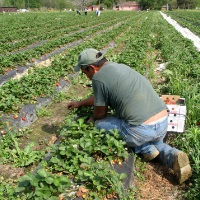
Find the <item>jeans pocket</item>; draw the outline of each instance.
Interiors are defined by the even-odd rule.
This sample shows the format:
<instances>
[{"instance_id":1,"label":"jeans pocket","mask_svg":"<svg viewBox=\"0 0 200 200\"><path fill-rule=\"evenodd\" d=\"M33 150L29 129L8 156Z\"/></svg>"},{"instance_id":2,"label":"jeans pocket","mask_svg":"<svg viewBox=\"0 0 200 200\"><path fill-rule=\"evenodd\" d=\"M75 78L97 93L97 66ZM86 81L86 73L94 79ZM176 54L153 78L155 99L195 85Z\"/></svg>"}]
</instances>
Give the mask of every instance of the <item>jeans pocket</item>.
<instances>
[{"instance_id":1,"label":"jeans pocket","mask_svg":"<svg viewBox=\"0 0 200 200\"><path fill-rule=\"evenodd\" d=\"M140 125L141 126L133 126L126 123L127 124L122 124L122 132L124 136L125 140L126 138L126 143L132 144L133 147L133 145L135 146L139 146L148 142L152 140L152 136L149 134L147 133L149 133L148 129L144 126Z\"/></svg>"}]
</instances>

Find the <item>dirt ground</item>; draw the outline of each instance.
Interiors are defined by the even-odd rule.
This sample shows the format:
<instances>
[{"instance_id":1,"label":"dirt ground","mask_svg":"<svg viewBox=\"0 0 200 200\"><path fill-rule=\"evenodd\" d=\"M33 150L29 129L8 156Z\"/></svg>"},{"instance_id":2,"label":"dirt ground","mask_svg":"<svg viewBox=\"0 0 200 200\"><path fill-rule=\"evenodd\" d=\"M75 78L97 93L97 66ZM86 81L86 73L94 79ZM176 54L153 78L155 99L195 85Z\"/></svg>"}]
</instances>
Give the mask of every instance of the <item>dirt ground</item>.
<instances>
[{"instance_id":1,"label":"dirt ground","mask_svg":"<svg viewBox=\"0 0 200 200\"><path fill-rule=\"evenodd\" d=\"M157 161L155 160L156 161L148 162L146 165L146 169L143 175L145 180L142 180L136 177L135 178L135 184L136 188L138 188L139 199L144 200L179 200L183 199L182 194L183 190L187 187L184 183L182 185L178 185L176 181L175 176L172 171L171 171L167 168L163 166Z\"/></svg>"}]
</instances>

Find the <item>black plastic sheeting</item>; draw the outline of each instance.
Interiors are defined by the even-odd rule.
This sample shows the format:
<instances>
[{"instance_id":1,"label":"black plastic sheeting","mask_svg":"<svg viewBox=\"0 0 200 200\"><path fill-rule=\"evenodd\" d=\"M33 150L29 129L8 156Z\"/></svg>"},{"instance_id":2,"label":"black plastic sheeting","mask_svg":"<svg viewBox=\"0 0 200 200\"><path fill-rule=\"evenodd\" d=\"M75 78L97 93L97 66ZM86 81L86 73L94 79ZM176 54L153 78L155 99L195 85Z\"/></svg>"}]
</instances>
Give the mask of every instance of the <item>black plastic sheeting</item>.
<instances>
[{"instance_id":1,"label":"black plastic sheeting","mask_svg":"<svg viewBox=\"0 0 200 200\"><path fill-rule=\"evenodd\" d=\"M6 114L0 117L0 120L5 124L3 128L4 131L8 131L10 128L15 131L16 129L16 132L19 128L28 127L38 119L36 112L36 109L46 106L50 104L52 100L52 97L48 97L40 98L42 97L37 97L37 99L36 104L28 104L22 107L19 113L18 112L18 117L14 119L14 116L12 115ZM70 83L63 79L61 79L59 83L59 86L55 86L54 89L54 95L61 91L66 91L69 89L70 85ZM76 76L77 74L73 75L68 75L69 80L72 76ZM0 136L1 138L1 133Z\"/></svg>"},{"instance_id":2,"label":"black plastic sheeting","mask_svg":"<svg viewBox=\"0 0 200 200\"><path fill-rule=\"evenodd\" d=\"M134 162L134 158L132 149L128 148L128 152L129 154L128 159L125 160L122 164L122 166L117 164L113 165L114 167L114 169L117 173L122 174L120 173L125 173L127 176L124 181L124 188L128 189L129 188L132 186L133 186L134 176L134 169L135 171Z\"/></svg>"},{"instance_id":3,"label":"black plastic sheeting","mask_svg":"<svg viewBox=\"0 0 200 200\"><path fill-rule=\"evenodd\" d=\"M27 104L21 110L17 118L15 120L13 114L12 116L8 115L4 115L1 119L1 121L6 123L8 127L5 127L5 129L9 129L11 126L13 130L17 130L19 128L26 127L24 126L29 126L38 119L36 113L36 107L35 105ZM4 130L7 131L9 130Z\"/></svg>"},{"instance_id":4,"label":"black plastic sheeting","mask_svg":"<svg viewBox=\"0 0 200 200\"><path fill-rule=\"evenodd\" d=\"M19 66L15 69L10 70L3 75L0 75L0 86L1 86L5 83L10 79L14 77L16 74L20 74L24 72L27 69L32 66L48 59L57 54L59 54L69 48L77 45L82 43L89 38L91 37L89 36L87 36L83 39L81 39L77 41L71 42L71 43L53 51L52 52L40 57L41 58L35 59L35 63L28 63L27 66ZM109 46L103 49L102 52L107 51L108 48L113 48L115 46L115 42L110 42ZM116 24L113 26L118 26L120 23ZM98 33L104 32L104 31L105 30L101 31ZM79 32L81 32L80 30Z\"/></svg>"},{"instance_id":5,"label":"black plastic sheeting","mask_svg":"<svg viewBox=\"0 0 200 200\"><path fill-rule=\"evenodd\" d=\"M8 55L9 54L15 54L29 50L35 49L34 48L42 45L50 41L48 40L43 40L36 43L32 44L31 44L21 48L20 49L15 51L5 53ZM60 37L61 39L66 37L67 36L73 36L74 34L83 32L91 28L86 28L78 31L75 31L69 34L65 34L61 37ZM16 41L12 43L10 44L14 44L18 42ZM0 56L3 56L3 54L0 54Z\"/></svg>"},{"instance_id":6,"label":"black plastic sheeting","mask_svg":"<svg viewBox=\"0 0 200 200\"><path fill-rule=\"evenodd\" d=\"M35 59L35 63L34 64L32 63L28 63L27 66L20 66L16 67L16 69L9 70L6 74L0 76L0 86L1 86L12 78L14 78L14 76L18 74L22 74L23 72L31 67L32 67L36 64L40 64L39 63L48 59L57 54L59 54L64 51L68 48L75 46L83 42L83 40L78 40L80 41L76 41L58 49L58 50L53 51L50 53L40 57L39 59Z\"/></svg>"},{"instance_id":7,"label":"black plastic sheeting","mask_svg":"<svg viewBox=\"0 0 200 200\"><path fill-rule=\"evenodd\" d=\"M7 114L0 116L0 119L2 122L6 122L7 126L2 128L4 129L2 130L8 131L8 130L11 126L13 130L16 130L23 127L27 127L34 123L38 118L36 114L36 109L47 105L52 101L52 97L45 97L43 98L37 97L37 103L33 105L34 104L28 104L21 108L20 113L19 113L17 118L15 119L13 118L15 117ZM24 67L23 66L19 66L15 69L8 71L6 75L4 75L0 76L0 86L2 85L17 74L20 74L24 72L27 68L32 67L33 63L29 63L28 66ZM36 60L36 63L46 60L50 57L55 54L61 53L63 51L67 48L78 45L79 43L83 42L83 40L79 40L66 46L41 57L40 60ZM59 92L62 91L67 91L69 87L69 83L65 80L61 78L59 85L54 87L54 95ZM106 53L109 48L113 48L115 46L115 42L110 42L108 46L101 50L103 52L101 53ZM69 80L71 76L77 76L77 72L76 74L68 75ZM2 134L0 132L0 138Z\"/></svg>"},{"instance_id":8,"label":"black plastic sheeting","mask_svg":"<svg viewBox=\"0 0 200 200\"><path fill-rule=\"evenodd\" d=\"M15 69L10 70L7 72L6 73L6 74L0 76L0 86L1 86L15 76L15 75L20 74L21 74L30 67L31 67L31 64L28 64L28 66L19 66Z\"/></svg>"}]
</instances>

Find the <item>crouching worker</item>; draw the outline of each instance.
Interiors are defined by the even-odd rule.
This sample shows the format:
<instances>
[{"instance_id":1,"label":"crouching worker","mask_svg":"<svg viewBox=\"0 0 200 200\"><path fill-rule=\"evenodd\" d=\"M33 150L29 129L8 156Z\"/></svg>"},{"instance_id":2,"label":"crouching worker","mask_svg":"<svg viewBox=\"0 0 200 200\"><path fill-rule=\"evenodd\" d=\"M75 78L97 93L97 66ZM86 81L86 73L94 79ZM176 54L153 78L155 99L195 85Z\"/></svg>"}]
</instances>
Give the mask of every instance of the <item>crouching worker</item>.
<instances>
[{"instance_id":1,"label":"crouching worker","mask_svg":"<svg viewBox=\"0 0 200 200\"><path fill-rule=\"evenodd\" d=\"M75 72L81 70L92 82L93 91L94 95L82 101L70 102L68 105L68 109L78 108L82 106L94 106L94 113L93 117L89 119L88 123L94 120L95 126L99 129L104 129L107 131L114 129L118 129L120 134L125 141L127 146L133 147L135 153L142 154L146 161L150 161L158 156L162 163L172 169L177 176L179 183L182 183L192 176L192 172L188 157L185 153L164 143L163 140L167 132L168 120L167 108L165 104L155 91L146 78L136 71L125 65L108 61L100 51L90 48L83 51L78 58L78 63L74 69ZM107 116L108 106L115 110L117 117Z\"/></svg>"}]
</instances>

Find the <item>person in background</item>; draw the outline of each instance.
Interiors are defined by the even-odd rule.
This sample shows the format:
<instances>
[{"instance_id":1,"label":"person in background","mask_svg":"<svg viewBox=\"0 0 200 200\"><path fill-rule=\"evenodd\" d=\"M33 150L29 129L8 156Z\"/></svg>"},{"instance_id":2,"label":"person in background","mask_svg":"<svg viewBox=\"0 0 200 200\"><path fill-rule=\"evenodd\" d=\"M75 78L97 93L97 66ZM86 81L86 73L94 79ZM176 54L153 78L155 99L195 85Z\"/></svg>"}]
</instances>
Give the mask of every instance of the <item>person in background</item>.
<instances>
[{"instance_id":1,"label":"person in background","mask_svg":"<svg viewBox=\"0 0 200 200\"><path fill-rule=\"evenodd\" d=\"M77 14L81 15L81 14L80 10L75 11L77 12Z\"/></svg>"},{"instance_id":2,"label":"person in background","mask_svg":"<svg viewBox=\"0 0 200 200\"><path fill-rule=\"evenodd\" d=\"M100 9L99 9L97 13L98 18L99 17L101 12Z\"/></svg>"},{"instance_id":3,"label":"person in background","mask_svg":"<svg viewBox=\"0 0 200 200\"><path fill-rule=\"evenodd\" d=\"M93 48L89 48L81 52L78 58L78 63L73 70L77 73L80 69L92 82L93 93L94 95L81 101L72 101L67 106L69 110L83 106L94 106L94 115L86 122L89 123L93 122L98 129L104 129L108 132L114 129L118 129L119 133L126 143L127 146L132 148L134 152L143 156L146 161L150 161L157 157L161 160L162 163L172 169L177 176L178 182L182 183L190 178L192 174L191 168L187 154L163 142L163 140L167 132L168 122L168 117L167 108L165 104L155 91L147 79L142 75L133 69L126 65L108 61L101 52ZM116 112L114 116L108 116L107 114L109 106Z\"/></svg>"},{"instance_id":4,"label":"person in background","mask_svg":"<svg viewBox=\"0 0 200 200\"><path fill-rule=\"evenodd\" d=\"M87 15L88 9L86 8L84 8L85 15Z\"/></svg>"},{"instance_id":5,"label":"person in background","mask_svg":"<svg viewBox=\"0 0 200 200\"><path fill-rule=\"evenodd\" d=\"M97 15L98 15L98 11L99 11L97 7L95 13Z\"/></svg>"}]
</instances>

